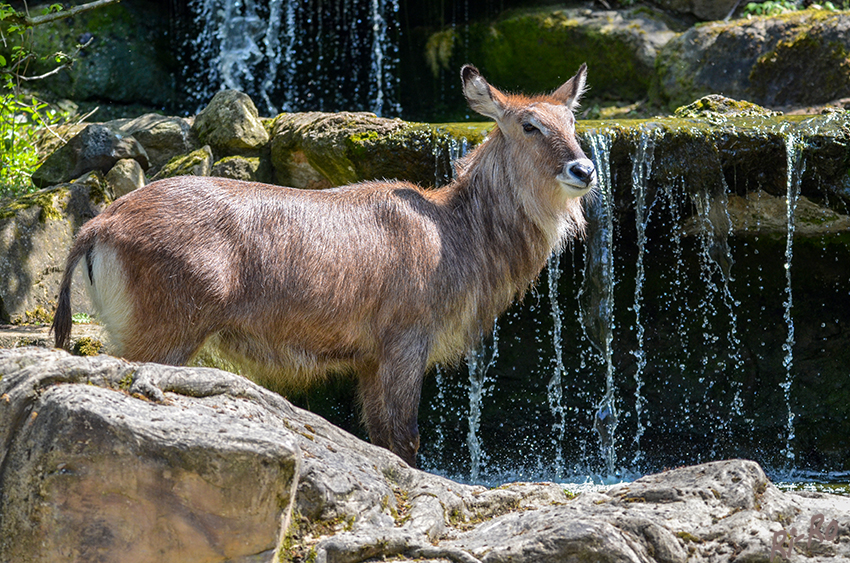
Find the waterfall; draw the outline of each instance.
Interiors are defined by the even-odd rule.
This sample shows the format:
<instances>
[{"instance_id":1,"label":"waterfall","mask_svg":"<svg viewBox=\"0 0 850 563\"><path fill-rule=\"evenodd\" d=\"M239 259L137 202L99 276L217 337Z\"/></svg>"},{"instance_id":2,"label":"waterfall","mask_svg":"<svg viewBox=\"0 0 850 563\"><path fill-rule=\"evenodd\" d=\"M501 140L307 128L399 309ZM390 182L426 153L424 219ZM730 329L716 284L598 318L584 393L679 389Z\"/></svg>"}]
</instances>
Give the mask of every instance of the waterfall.
<instances>
[{"instance_id":1,"label":"waterfall","mask_svg":"<svg viewBox=\"0 0 850 563\"><path fill-rule=\"evenodd\" d=\"M636 235L638 248L637 253L633 311L635 316L635 327L637 346L632 353L635 358L636 367L634 378L636 386L635 397L636 430L632 440L636 451L632 460L632 466L640 466L643 456L639 442L645 431L643 415L643 411L646 401L642 394L644 370L647 364L646 352L644 348L645 329L641 316L645 275L644 267L647 239L646 230L650 219L652 204L647 202L648 181L650 177L654 156L654 135L652 130L642 130L636 153L632 161L632 189L634 196Z\"/></svg>"},{"instance_id":2,"label":"waterfall","mask_svg":"<svg viewBox=\"0 0 850 563\"><path fill-rule=\"evenodd\" d=\"M493 385L488 385L492 379L487 375L495 364L498 358L498 327L494 325L493 333L491 339L483 339L479 347L469 352L466 359L469 382L469 402L467 443L469 451L470 465L470 481L474 482L478 480L481 470L487 463L488 457L482 447L479 435L482 408L484 397L493 392Z\"/></svg>"},{"instance_id":3,"label":"waterfall","mask_svg":"<svg viewBox=\"0 0 850 563\"><path fill-rule=\"evenodd\" d=\"M274 115L281 111L300 111L367 110L379 115L397 116L402 111L398 99L398 0L371 0L367 3L345 0L335 3L306 3L295 0L191 0L188 5L193 19L187 47L190 52L184 87L190 112L202 108L217 90L226 88L243 91L253 97L262 115Z\"/></svg>"},{"instance_id":4,"label":"waterfall","mask_svg":"<svg viewBox=\"0 0 850 563\"><path fill-rule=\"evenodd\" d=\"M601 451L608 475L614 475L617 463L616 444L616 431L618 424L618 409L616 403L616 386L614 374L612 342L615 328L614 313L614 288L615 284L613 234L614 196L610 173L609 156L612 140L605 133L590 136L591 153L597 169L599 196L587 211L589 230L586 246L585 277L580 292L582 324L589 340L600 354L605 368L605 393L597 405L593 426L599 438Z\"/></svg>"},{"instance_id":5,"label":"waterfall","mask_svg":"<svg viewBox=\"0 0 850 563\"><path fill-rule=\"evenodd\" d=\"M555 419L552 428L552 440L555 452L554 468L553 472L556 478L561 478L564 472L563 444L566 430L565 412L563 402L563 377L565 370L563 359L562 334L562 316L559 302L558 283L560 276L560 255L554 254L548 262L548 291L553 322L552 339L554 355L552 359L553 367L552 375L547 384L547 393L550 409Z\"/></svg>"},{"instance_id":6,"label":"waterfall","mask_svg":"<svg viewBox=\"0 0 850 563\"><path fill-rule=\"evenodd\" d=\"M792 314L793 302L791 265L793 256L793 241L795 229L795 212L801 188L801 181L804 170L802 143L793 132L786 136L787 185L786 200L786 212L787 228L784 265L786 281L784 308L784 318L787 329L787 336L782 348L784 352L783 365L785 369L785 378L781 386L787 410L785 446L782 451L787 467L791 467L795 458L793 443L795 437L794 424L795 415L791 405L791 388L794 380L793 373L793 349L795 342L795 332L794 319Z\"/></svg>"},{"instance_id":7,"label":"waterfall","mask_svg":"<svg viewBox=\"0 0 850 563\"><path fill-rule=\"evenodd\" d=\"M440 367L420 411L425 468L467 481L486 484L533 479L603 483L671 466L731 457L755 458L769 471L800 467L807 454L799 437L809 420L799 397L821 392L809 358L800 354L802 333L811 341L811 319L798 308L811 297L792 295L791 264L812 251L810 242L794 242L804 223L809 229L811 203L801 204L807 165L803 149L823 141L813 129L799 124L782 130L787 162L786 199L772 193L764 196L770 205L785 205L788 236L741 227L741 217L759 217L757 198L743 198L765 188L749 185L746 193L710 149L701 164L715 167L697 183L681 172L693 163L689 149L670 156L670 132L646 123L623 136L614 126L585 133L581 141L596 164L599 184L595 194L584 201L588 224L586 237L549 261L535 288L498 321L498 332L456 367ZM832 299L843 304L847 297L838 266L826 265ZM442 163L465 153L463 141L444 143L434 157ZM844 317L836 310L835 319L817 325L840 327ZM793 282L819 284L819 277L806 275ZM450 173L443 163L436 183L446 182ZM849 252L840 241L836 261Z\"/></svg>"}]
</instances>

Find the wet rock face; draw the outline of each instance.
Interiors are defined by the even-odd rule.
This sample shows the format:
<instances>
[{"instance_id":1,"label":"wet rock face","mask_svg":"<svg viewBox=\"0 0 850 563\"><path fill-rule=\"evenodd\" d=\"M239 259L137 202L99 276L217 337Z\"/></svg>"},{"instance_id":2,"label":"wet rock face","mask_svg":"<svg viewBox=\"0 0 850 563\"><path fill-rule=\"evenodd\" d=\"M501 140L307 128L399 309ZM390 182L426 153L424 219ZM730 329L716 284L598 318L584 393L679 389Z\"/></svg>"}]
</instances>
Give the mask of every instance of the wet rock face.
<instances>
[{"instance_id":1,"label":"wet rock face","mask_svg":"<svg viewBox=\"0 0 850 563\"><path fill-rule=\"evenodd\" d=\"M850 557L850 499L819 493L782 493L768 481L758 464L741 460L721 461L655 474L599 492L568 496L559 485L516 483L493 489L462 484L410 468L386 450L366 444L241 377L217 370L130 363L106 356L79 358L57 351L23 348L0 352L0 561L174 561L223 563L229 561L359 561L382 558L447 560L468 562L612 561L719 562L768 560L787 537L786 529L808 530L819 514L822 537L815 536L809 550L825 561Z\"/></svg>"}]
</instances>

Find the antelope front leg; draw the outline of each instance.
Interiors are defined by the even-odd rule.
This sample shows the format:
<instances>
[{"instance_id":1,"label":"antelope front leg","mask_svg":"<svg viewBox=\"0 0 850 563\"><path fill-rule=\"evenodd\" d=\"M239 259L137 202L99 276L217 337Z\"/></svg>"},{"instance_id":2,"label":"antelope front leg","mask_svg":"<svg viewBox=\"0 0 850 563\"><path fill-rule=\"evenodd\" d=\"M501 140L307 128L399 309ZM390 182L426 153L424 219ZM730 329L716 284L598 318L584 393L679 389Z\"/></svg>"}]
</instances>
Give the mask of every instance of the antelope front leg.
<instances>
[{"instance_id":1,"label":"antelope front leg","mask_svg":"<svg viewBox=\"0 0 850 563\"><path fill-rule=\"evenodd\" d=\"M422 383L427 362L427 351L418 340L409 346L401 346L392 353L386 354L371 376L361 377L360 385L364 417L372 443L389 449L398 455L412 467L416 467L416 456L419 448L418 413Z\"/></svg>"}]
</instances>

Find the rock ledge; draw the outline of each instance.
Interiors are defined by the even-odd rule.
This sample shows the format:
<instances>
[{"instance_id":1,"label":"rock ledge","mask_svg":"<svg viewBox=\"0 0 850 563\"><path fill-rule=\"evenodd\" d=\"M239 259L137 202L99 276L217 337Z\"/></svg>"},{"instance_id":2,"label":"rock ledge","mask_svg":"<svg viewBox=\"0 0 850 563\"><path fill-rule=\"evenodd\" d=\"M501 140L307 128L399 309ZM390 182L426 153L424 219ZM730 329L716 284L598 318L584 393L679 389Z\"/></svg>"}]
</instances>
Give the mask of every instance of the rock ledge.
<instances>
[{"instance_id":1,"label":"rock ledge","mask_svg":"<svg viewBox=\"0 0 850 563\"><path fill-rule=\"evenodd\" d=\"M515 483L495 489L464 485L410 468L391 453L363 442L239 376L217 370L130 363L107 356L83 358L35 347L0 351L0 561L136 561L229 562L286 561L353 562L390 558L462 562L620 561L625 562L768 561L775 541L793 527L806 533L814 516L823 514L822 532L831 524L832 540L798 541L789 554L809 562L848 560L850 553L850 499L821 493L783 493L770 483L757 463L740 460L722 461L668 471L614 487L603 493L585 493L571 499L560 486L549 483Z\"/></svg>"}]
</instances>

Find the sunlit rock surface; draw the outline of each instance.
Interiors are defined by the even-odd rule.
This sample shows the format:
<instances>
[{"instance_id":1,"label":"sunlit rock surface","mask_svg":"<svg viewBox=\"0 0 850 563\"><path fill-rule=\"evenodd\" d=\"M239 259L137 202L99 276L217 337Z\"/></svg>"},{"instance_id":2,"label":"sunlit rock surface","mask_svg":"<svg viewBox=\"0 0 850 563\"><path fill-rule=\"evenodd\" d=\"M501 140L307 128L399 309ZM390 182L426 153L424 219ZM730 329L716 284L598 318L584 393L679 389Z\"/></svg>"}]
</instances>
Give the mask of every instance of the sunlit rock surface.
<instances>
[{"instance_id":1,"label":"sunlit rock surface","mask_svg":"<svg viewBox=\"0 0 850 563\"><path fill-rule=\"evenodd\" d=\"M754 462L733 460L676 469L597 492L569 495L555 484L513 484L493 489L464 485L410 468L388 451L366 444L239 376L217 370L128 363L111 357L78 358L59 351L25 348L0 352L0 561L22 563L48 561L315 561L362 561L386 558L474 562L609 561L767 561L777 546L814 563L850 558L850 499L821 493L783 493L774 487ZM802 536L792 548L785 532L793 530ZM816 521L819 537L809 528Z\"/></svg>"}]
</instances>

